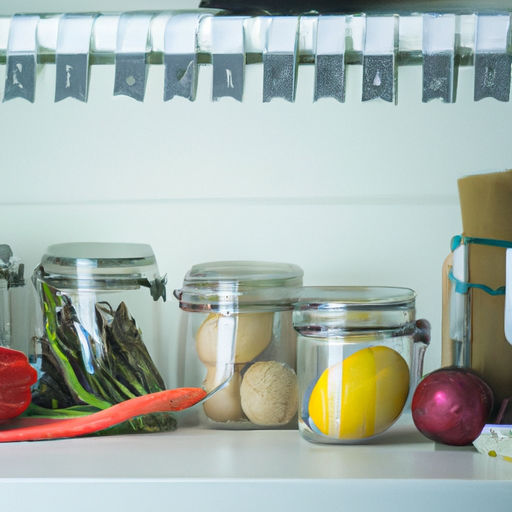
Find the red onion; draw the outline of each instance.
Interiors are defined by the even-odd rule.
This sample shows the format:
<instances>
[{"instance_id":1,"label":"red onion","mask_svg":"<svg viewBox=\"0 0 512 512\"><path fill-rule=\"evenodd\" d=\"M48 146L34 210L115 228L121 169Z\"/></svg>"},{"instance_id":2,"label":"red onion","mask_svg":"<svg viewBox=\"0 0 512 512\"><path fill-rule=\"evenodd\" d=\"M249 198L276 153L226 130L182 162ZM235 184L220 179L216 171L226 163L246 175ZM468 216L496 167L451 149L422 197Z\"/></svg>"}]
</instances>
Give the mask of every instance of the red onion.
<instances>
[{"instance_id":1,"label":"red onion","mask_svg":"<svg viewBox=\"0 0 512 512\"><path fill-rule=\"evenodd\" d=\"M449 445L460 446L471 444L480 434L491 412L494 400L492 392L488 385L477 375L469 369L457 367L446 367L434 371L425 377L416 388L413 398L411 407L413 421L420 432L428 438L434 441Z\"/></svg>"}]
</instances>

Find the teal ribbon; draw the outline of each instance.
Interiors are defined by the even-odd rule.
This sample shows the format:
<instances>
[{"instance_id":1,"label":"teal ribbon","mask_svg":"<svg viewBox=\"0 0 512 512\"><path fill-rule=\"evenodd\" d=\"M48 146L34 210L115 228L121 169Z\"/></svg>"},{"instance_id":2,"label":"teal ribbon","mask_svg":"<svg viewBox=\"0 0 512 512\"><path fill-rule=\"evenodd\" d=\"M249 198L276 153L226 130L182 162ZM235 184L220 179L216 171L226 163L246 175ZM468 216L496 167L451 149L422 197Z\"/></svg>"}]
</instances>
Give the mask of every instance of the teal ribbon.
<instances>
[{"instance_id":1,"label":"teal ribbon","mask_svg":"<svg viewBox=\"0 0 512 512\"><path fill-rule=\"evenodd\" d=\"M473 237L469 237L462 235L457 235L452 238L451 245L451 250L453 251L461 245L466 245L470 244L491 246L505 248L512 248L512 242L503 240L492 239Z\"/></svg>"},{"instance_id":2,"label":"teal ribbon","mask_svg":"<svg viewBox=\"0 0 512 512\"><path fill-rule=\"evenodd\" d=\"M466 245L470 244L490 246L504 248L512 248L512 242L503 240L492 239L473 237L469 237L461 235L457 235L452 238L451 245L451 250L452 252L461 245ZM456 279L451 270L448 275L450 280L455 286L456 293L465 294L472 288L479 289L493 296L504 295L507 287L503 286L494 289L483 284L473 283L466 283Z\"/></svg>"},{"instance_id":3,"label":"teal ribbon","mask_svg":"<svg viewBox=\"0 0 512 512\"><path fill-rule=\"evenodd\" d=\"M455 289L456 293L463 294L468 293L469 289L472 288L480 289L489 294L495 296L500 295L504 295L506 290L506 286L503 286L493 289L485 285L476 283L466 283L459 280L455 278L451 270L448 275L451 282L455 285Z\"/></svg>"}]
</instances>

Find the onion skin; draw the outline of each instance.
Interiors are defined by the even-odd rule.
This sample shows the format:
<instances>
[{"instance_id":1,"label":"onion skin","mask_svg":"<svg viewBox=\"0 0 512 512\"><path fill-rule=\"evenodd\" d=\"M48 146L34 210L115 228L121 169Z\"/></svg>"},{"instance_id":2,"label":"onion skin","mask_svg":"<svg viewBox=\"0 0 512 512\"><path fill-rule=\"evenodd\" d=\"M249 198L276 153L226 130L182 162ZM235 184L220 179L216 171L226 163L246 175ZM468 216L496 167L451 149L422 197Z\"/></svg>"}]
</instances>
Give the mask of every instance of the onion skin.
<instances>
[{"instance_id":1,"label":"onion skin","mask_svg":"<svg viewBox=\"0 0 512 512\"><path fill-rule=\"evenodd\" d=\"M412 417L417 429L427 438L443 444L455 446L463 446L471 444L480 434L492 410L494 401L491 389L478 375L469 369L457 367L445 367L430 373L419 383L415 391L411 405Z\"/></svg>"}]
</instances>

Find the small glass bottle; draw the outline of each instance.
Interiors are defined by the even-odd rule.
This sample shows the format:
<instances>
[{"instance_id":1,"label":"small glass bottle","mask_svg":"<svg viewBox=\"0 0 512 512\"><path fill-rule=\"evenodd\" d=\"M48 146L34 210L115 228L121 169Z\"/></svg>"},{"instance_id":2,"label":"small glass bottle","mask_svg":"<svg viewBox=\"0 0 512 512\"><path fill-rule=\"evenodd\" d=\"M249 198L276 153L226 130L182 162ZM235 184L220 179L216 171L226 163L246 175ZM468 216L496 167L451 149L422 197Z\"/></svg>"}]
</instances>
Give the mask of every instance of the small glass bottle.
<instances>
[{"instance_id":1,"label":"small glass bottle","mask_svg":"<svg viewBox=\"0 0 512 512\"><path fill-rule=\"evenodd\" d=\"M385 287L305 287L294 308L293 324L298 334L297 370L299 382L299 432L308 441L322 443L356 443L375 437L389 428L399 418L411 397L421 376L424 352L430 340L430 326L427 320L415 320L415 292L409 289Z\"/></svg>"},{"instance_id":2,"label":"small glass bottle","mask_svg":"<svg viewBox=\"0 0 512 512\"><path fill-rule=\"evenodd\" d=\"M468 261L468 248L465 244L457 245L457 236L452 241L452 251L443 263L442 284L442 365L447 366L451 365L471 368L471 290L468 281L469 268Z\"/></svg>"},{"instance_id":3,"label":"small glass bottle","mask_svg":"<svg viewBox=\"0 0 512 512\"><path fill-rule=\"evenodd\" d=\"M10 246L5 244L0 244L0 346L2 346L21 351L27 355L31 333L30 328L32 327L31 322L32 317L29 313L31 310L28 305L30 301L27 295L27 289L24 277L24 265L18 257L14 256Z\"/></svg>"},{"instance_id":4,"label":"small glass bottle","mask_svg":"<svg viewBox=\"0 0 512 512\"><path fill-rule=\"evenodd\" d=\"M165 298L165 278L160 277L155 257L150 245L111 243L69 243L49 246L32 276L39 304L36 322L36 335L30 358L39 373L39 379L33 388L32 403L50 416L58 409L62 415L72 410L77 414L94 412L131 398L165 389L165 383L152 357L158 350L160 343L158 325L159 311L156 300ZM173 430L177 421L169 414L161 413L132 420L124 427L127 432Z\"/></svg>"},{"instance_id":5,"label":"small glass bottle","mask_svg":"<svg viewBox=\"0 0 512 512\"><path fill-rule=\"evenodd\" d=\"M512 384L512 375L510 368L512 361L512 298L510 281L512 274L512 241L506 240L456 235L451 239L451 252L445 260L443 266L442 356L441 361L443 366L455 366L469 368L478 373L492 389L497 404L509 398Z\"/></svg>"},{"instance_id":6,"label":"small glass bottle","mask_svg":"<svg viewBox=\"0 0 512 512\"><path fill-rule=\"evenodd\" d=\"M296 427L297 399L296 358L296 334L292 325L292 301L302 284L303 271L296 265L276 263L245 261L227 261L194 265L185 277L182 289L175 291L175 296L180 302L182 317L180 333L181 347L180 366L183 372L179 377L182 386L203 387L210 395L193 417L189 414L187 422L215 428L239 429Z\"/></svg>"}]
</instances>

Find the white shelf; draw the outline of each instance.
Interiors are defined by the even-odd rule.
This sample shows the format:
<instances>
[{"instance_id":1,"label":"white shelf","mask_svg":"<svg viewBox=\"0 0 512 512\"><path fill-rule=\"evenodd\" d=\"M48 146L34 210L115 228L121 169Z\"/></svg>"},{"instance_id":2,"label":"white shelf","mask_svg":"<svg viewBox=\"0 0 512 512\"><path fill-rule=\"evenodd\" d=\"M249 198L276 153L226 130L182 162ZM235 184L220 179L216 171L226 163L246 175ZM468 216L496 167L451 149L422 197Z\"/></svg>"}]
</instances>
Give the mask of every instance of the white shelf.
<instances>
[{"instance_id":1,"label":"white shelf","mask_svg":"<svg viewBox=\"0 0 512 512\"><path fill-rule=\"evenodd\" d=\"M416 512L439 510L509 512L512 498L512 463L480 454L472 447L448 447L431 442L417 432L408 414L388 432L367 445L315 445L303 440L297 431L229 431L183 428L172 433L8 444L0 445L0 510L4 512L117 511L165 510L244 511L326 510Z\"/></svg>"}]
</instances>

